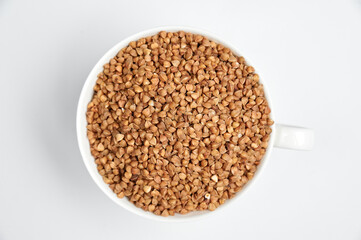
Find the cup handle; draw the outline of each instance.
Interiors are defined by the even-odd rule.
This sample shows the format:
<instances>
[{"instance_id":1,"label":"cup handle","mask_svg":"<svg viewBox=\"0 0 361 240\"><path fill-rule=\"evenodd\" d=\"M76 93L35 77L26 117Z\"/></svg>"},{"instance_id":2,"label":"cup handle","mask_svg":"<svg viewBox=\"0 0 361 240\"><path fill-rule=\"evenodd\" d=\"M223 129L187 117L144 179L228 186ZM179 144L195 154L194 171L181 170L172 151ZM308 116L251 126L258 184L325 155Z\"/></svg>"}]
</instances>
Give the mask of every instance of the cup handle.
<instances>
[{"instance_id":1,"label":"cup handle","mask_svg":"<svg viewBox=\"0 0 361 240\"><path fill-rule=\"evenodd\" d=\"M275 129L276 127L276 131L274 146L276 147L297 150L312 150L314 143L314 130L295 126L284 125L282 124L276 124Z\"/></svg>"}]
</instances>

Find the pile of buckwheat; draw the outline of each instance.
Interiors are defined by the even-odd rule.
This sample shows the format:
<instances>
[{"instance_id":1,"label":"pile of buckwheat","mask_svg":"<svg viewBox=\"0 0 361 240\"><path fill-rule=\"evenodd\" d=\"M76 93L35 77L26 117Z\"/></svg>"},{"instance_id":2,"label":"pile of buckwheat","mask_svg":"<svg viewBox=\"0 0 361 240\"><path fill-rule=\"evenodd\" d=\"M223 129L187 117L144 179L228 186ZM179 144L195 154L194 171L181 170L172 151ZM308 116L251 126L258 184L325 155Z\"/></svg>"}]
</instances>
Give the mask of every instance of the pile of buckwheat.
<instances>
[{"instance_id":1,"label":"pile of buckwheat","mask_svg":"<svg viewBox=\"0 0 361 240\"><path fill-rule=\"evenodd\" d=\"M135 206L162 216L168 216L177 213L185 214L197 210L214 210L228 199L232 198L253 176L266 150L273 122L270 118L270 109L264 95L263 87L253 67L247 65L243 57L236 56L227 48L202 36L181 32L164 32L132 42L105 65L94 86L94 96L88 105L87 116L87 133L97 168L103 179L119 198L127 197Z\"/></svg>"}]
</instances>

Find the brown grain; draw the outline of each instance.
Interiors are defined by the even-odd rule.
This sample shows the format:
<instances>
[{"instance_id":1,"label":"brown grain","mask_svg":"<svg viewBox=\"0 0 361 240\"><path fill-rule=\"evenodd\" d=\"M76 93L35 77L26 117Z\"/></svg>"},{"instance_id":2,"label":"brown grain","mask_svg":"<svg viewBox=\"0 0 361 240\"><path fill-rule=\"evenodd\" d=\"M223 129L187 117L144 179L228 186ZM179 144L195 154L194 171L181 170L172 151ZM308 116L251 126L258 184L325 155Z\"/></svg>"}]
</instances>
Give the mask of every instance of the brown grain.
<instances>
[{"instance_id":1,"label":"brown grain","mask_svg":"<svg viewBox=\"0 0 361 240\"><path fill-rule=\"evenodd\" d=\"M270 118L270 110L257 74L252 66L248 66L243 57L236 56L227 48L202 36L182 32L164 32L132 42L107 63L99 74L94 89L94 95L87 109L87 132L92 153L99 172L103 179L120 199L126 197L138 207L164 217L172 216L176 213L184 214L199 210L214 210L241 190L248 181L252 178L266 151L273 122Z\"/></svg>"}]
</instances>

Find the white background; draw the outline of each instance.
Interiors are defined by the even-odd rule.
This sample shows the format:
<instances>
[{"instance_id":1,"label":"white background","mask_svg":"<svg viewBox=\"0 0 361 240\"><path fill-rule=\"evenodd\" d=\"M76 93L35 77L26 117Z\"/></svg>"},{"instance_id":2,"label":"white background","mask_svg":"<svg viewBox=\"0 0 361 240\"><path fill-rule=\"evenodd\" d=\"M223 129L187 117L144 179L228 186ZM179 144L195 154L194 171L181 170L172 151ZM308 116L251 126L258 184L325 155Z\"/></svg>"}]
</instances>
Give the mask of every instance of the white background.
<instances>
[{"instance_id":1,"label":"white background","mask_svg":"<svg viewBox=\"0 0 361 240\"><path fill-rule=\"evenodd\" d=\"M361 0L339 1L186 1L90 1L86 0L32 1L0 0L0 240L41 239L239 239L361 239L361 102L360 98L361 76ZM101 56L110 48L125 37L146 29L163 25L184 25L203 28L217 34L235 45L262 70L261 74L269 89L277 122L310 127L316 130L316 143L314 151L304 152L275 149L262 175L255 184L232 208L227 208L218 215L193 223L161 223L141 218L128 212L115 204L100 191L87 173L78 149L75 130L75 118L77 102L83 84L89 72Z\"/></svg>"}]
</instances>

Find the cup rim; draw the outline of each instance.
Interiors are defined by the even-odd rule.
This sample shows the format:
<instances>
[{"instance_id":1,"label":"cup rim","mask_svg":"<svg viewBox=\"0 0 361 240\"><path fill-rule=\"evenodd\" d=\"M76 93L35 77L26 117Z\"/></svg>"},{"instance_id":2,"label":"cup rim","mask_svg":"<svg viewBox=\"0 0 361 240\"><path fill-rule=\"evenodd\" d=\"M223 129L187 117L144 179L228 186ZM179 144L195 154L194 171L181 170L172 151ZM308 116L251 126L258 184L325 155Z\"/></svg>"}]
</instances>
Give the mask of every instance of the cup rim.
<instances>
[{"instance_id":1,"label":"cup rim","mask_svg":"<svg viewBox=\"0 0 361 240\"><path fill-rule=\"evenodd\" d=\"M209 39L221 44L228 48L238 56L243 56L248 64L252 66L252 62L248 56L227 41L213 33L197 28L182 26L161 26L142 31L132 35L122 40L108 50L93 67L84 84L78 102L76 120L76 127L78 144L84 164L93 180L102 191L106 195L116 203L131 212L143 217L153 220L165 222L184 222L192 220L196 220L208 216L213 216L220 213L222 208L223 209L233 204L248 190L250 186L254 184L265 167L267 160L271 154L273 147L276 128L274 123L271 127L272 131L265 154L255 173L254 177L231 199L228 200L214 211L196 211L183 215L178 214L174 216L164 217L153 214L135 206L126 198L119 199L116 195L103 180L98 171L94 162L94 158L90 152L90 146L87 135L86 128L87 123L85 114L87 110L87 106L93 95L93 87L97 79L97 75L103 70L103 65L109 62L109 60L117 54L119 50L126 46L131 42L147 36L151 36L156 34L161 31L166 31L170 32L183 31L205 36ZM263 79L264 73L260 71L256 66L256 72L260 73L260 82L263 83L265 96L271 109L270 117L274 122L273 109L268 89Z\"/></svg>"}]
</instances>

